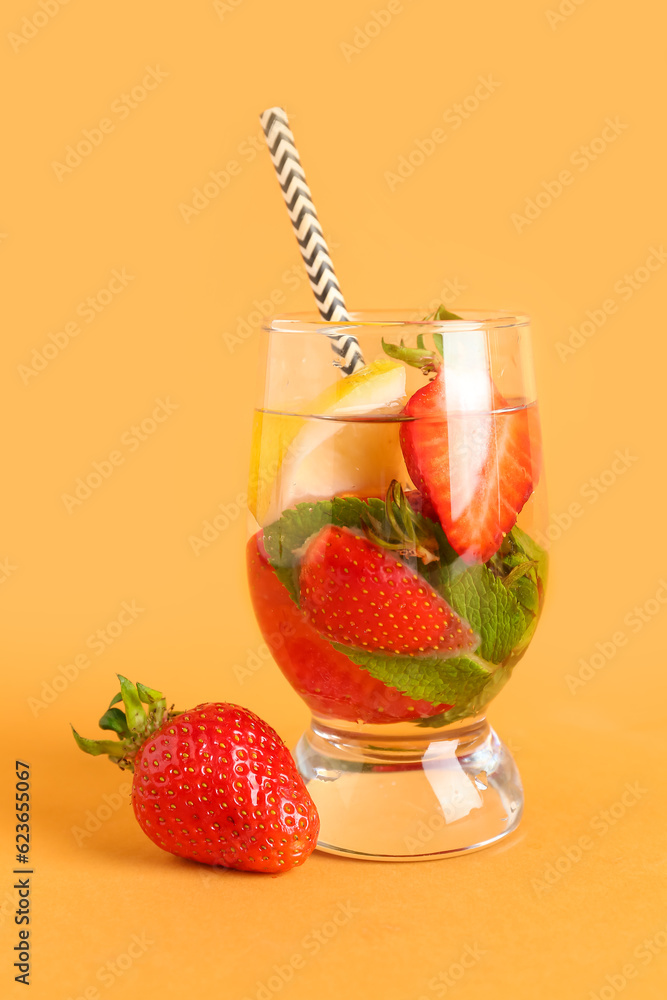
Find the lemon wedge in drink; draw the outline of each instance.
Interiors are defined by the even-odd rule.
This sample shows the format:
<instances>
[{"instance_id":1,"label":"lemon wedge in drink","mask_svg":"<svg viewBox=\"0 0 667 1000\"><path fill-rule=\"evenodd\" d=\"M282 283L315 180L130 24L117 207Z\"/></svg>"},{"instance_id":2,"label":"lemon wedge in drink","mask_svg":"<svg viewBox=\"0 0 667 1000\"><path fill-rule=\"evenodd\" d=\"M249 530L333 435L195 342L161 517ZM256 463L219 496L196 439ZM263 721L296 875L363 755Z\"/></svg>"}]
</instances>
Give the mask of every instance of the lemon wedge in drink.
<instances>
[{"instance_id":1,"label":"lemon wedge in drink","mask_svg":"<svg viewBox=\"0 0 667 1000\"><path fill-rule=\"evenodd\" d=\"M405 396L405 370L402 364L384 358L373 362L354 374L341 379L308 404L301 405L299 415L257 411L254 422L248 507L260 525L265 526L280 516L282 510L302 501L324 499L343 493L382 496L401 463L398 423L379 419L384 415L398 415Z\"/></svg>"}]
</instances>

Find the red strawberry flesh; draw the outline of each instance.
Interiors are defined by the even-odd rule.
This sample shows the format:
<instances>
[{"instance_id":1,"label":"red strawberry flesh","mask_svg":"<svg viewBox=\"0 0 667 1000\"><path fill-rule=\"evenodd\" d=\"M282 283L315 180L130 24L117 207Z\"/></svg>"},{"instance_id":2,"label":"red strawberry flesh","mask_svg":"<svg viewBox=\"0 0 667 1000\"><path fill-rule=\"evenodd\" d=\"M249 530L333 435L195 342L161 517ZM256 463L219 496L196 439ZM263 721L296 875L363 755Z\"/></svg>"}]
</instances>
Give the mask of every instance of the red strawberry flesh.
<instances>
[{"instance_id":1,"label":"red strawberry flesh","mask_svg":"<svg viewBox=\"0 0 667 1000\"><path fill-rule=\"evenodd\" d=\"M468 624L457 615L445 600L401 560L350 529L327 525L308 544L300 569L300 599L302 608L315 628L332 641L388 655L416 655L439 652L453 655L474 649L479 641Z\"/></svg>"},{"instance_id":2,"label":"red strawberry flesh","mask_svg":"<svg viewBox=\"0 0 667 1000\"><path fill-rule=\"evenodd\" d=\"M424 700L414 700L380 681L355 663L344 653L337 650L311 625L305 612L294 603L268 561L259 534L249 540L247 551L249 584L254 608L260 628L273 657L285 676L313 712L321 716L368 724L395 723L433 716L450 708L447 704L434 705Z\"/></svg>"},{"instance_id":3,"label":"red strawberry flesh","mask_svg":"<svg viewBox=\"0 0 667 1000\"><path fill-rule=\"evenodd\" d=\"M411 397L403 412L416 419L402 424L400 435L402 448L407 467L414 484L437 515L450 542L456 552L469 562L486 562L497 550L504 536L514 525L520 512L532 493L539 474L540 456L538 424L534 407L512 408L488 379L486 397L492 405L489 412L453 410L446 399L442 368L434 379ZM474 387L478 395L483 387L477 379Z\"/></svg>"}]
</instances>

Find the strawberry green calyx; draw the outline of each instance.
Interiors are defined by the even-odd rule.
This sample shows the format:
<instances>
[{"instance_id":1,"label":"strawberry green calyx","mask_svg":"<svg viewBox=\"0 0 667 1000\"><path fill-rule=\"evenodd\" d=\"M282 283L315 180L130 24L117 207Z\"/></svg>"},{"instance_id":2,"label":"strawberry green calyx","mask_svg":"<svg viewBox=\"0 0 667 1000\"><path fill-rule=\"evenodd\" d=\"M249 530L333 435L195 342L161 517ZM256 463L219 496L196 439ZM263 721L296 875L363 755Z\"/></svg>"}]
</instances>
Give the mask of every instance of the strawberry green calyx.
<instances>
[{"instance_id":1,"label":"strawberry green calyx","mask_svg":"<svg viewBox=\"0 0 667 1000\"><path fill-rule=\"evenodd\" d=\"M412 348L405 346L402 338L399 345L387 343L382 339L383 349L387 355L413 367L420 368L425 375L437 373L442 364L443 352L443 342L442 333L436 331L432 336L435 349L428 349L425 345L424 334L420 333L417 338L417 348ZM423 322L462 321L462 317L446 309L444 305L440 305L434 312L425 317Z\"/></svg>"},{"instance_id":2,"label":"strawberry green calyx","mask_svg":"<svg viewBox=\"0 0 667 1000\"><path fill-rule=\"evenodd\" d=\"M434 312L425 317L425 321L451 321L455 320L462 321L464 318L448 310L447 310L445 306L441 304Z\"/></svg>"},{"instance_id":3,"label":"strawberry green calyx","mask_svg":"<svg viewBox=\"0 0 667 1000\"><path fill-rule=\"evenodd\" d=\"M386 494L384 514L382 520L364 511L360 517L362 530L370 542L384 549L395 551L407 558L416 556L426 565L439 559L439 543L434 533L427 526L427 522L416 515L397 481L392 479Z\"/></svg>"},{"instance_id":4,"label":"strawberry green calyx","mask_svg":"<svg viewBox=\"0 0 667 1000\"><path fill-rule=\"evenodd\" d=\"M382 347L386 354L413 367L419 368L427 375L438 371L442 361L436 350L425 349L423 335L419 334L417 348L406 347L402 339L398 345L385 342L382 338Z\"/></svg>"},{"instance_id":5,"label":"strawberry green calyx","mask_svg":"<svg viewBox=\"0 0 667 1000\"><path fill-rule=\"evenodd\" d=\"M181 713L172 708L167 710L166 700L161 692L147 687L140 683L134 684L119 673L118 677L121 689L112 699L107 710L98 722L102 730L111 730L117 734L119 740L95 740L82 737L72 728L74 739L81 750L94 756L107 755L112 762L117 764L123 769L134 771L134 759L139 748L147 738L159 729L163 724ZM114 706L121 701L125 711Z\"/></svg>"}]
</instances>

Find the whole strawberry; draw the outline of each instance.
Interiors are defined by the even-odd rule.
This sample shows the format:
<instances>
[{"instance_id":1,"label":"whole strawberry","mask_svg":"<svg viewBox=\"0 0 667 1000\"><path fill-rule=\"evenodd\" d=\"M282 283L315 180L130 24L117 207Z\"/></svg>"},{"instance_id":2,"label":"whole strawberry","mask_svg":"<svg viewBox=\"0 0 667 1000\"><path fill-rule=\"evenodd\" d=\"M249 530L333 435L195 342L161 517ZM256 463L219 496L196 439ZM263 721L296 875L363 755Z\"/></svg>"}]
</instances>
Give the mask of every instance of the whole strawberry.
<instances>
[{"instance_id":1,"label":"whole strawberry","mask_svg":"<svg viewBox=\"0 0 667 1000\"><path fill-rule=\"evenodd\" d=\"M208 864L248 871L276 873L301 865L316 847L319 825L318 814L285 744L274 730L248 709L228 703L205 703L185 712L168 711L163 694L118 675L121 688L100 720L101 729L115 730L120 740L88 740L73 731L78 747L91 755L106 755L122 768L133 771L132 804L140 827L156 845L175 855ZM122 701L125 712L113 706Z\"/></svg>"}]
</instances>

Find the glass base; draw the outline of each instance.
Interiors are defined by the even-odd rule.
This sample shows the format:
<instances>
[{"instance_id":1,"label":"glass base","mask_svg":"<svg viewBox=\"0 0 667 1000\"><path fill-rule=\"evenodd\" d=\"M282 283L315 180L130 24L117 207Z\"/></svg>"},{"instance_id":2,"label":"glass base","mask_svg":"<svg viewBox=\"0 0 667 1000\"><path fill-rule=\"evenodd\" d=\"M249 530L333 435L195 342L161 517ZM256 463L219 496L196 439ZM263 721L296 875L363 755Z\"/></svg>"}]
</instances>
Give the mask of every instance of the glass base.
<instances>
[{"instance_id":1,"label":"glass base","mask_svg":"<svg viewBox=\"0 0 667 1000\"><path fill-rule=\"evenodd\" d=\"M367 860L396 861L429 860L479 850L508 835L519 823L523 805L523 789L513 757L484 718L480 716L435 729L423 728L411 723L373 727L316 718L301 738L295 752L297 766L319 811L321 826L318 849L330 853Z\"/></svg>"}]
</instances>

